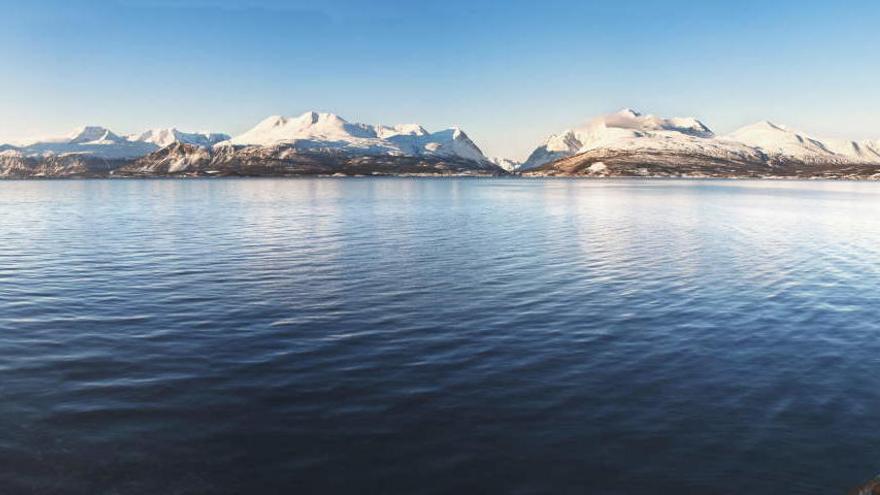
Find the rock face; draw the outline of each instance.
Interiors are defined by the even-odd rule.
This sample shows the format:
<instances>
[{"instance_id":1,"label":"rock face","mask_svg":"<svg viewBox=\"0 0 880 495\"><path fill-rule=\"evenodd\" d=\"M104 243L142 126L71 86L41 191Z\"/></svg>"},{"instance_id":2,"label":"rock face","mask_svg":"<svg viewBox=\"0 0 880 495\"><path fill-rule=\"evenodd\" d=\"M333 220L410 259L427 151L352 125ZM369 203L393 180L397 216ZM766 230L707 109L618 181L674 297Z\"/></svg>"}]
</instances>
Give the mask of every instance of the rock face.
<instances>
[{"instance_id":1,"label":"rock face","mask_svg":"<svg viewBox=\"0 0 880 495\"><path fill-rule=\"evenodd\" d=\"M49 155L42 157L29 157L18 151L0 152L0 178L57 177L97 177L109 175L113 171L126 164L127 160L106 158L81 154Z\"/></svg>"},{"instance_id":2,"label":"rock face","mask_svg":"<svg viewBox=\"0 0 880 495\"><path fill-rule=\"evenodd\" d=\"M113 174L148 175L163 176L191 172L210 170L212 155L210 148L179 142L173 142L167 146L146 156L138 159L132 163L124 165Z\"/></svg>"},{"instance_id":3,"label":"rock face","mask_svg":"<svg viewBox=\"0 0 880 495\"><path fill-rule=\"evenodd\" d=\"M173 176L177 175L256 176L351 175L467 175L488 176L504 174L503 170L491 164L469 160L454 156L406 156L379 154L354 154L342 151L320 150L301 150L286 144L270 146L236 146L229 144L217 145L213 149L177 143L112 171L113 176Z\"/></svg>"},{"instance_id":4,"label":"rock face","mask_svg":"<svg viewBox=\"0 0 880 495\"><path fill-rule=\"evenodd\" d=\"M0 149L0 178L33 177L169 176L182 175L298 175L321 174L366 175L422 174L437 175L499 175L505 173L503 169L489 160L461 129L454 128L432 133L415 124L390 126L350 123L335 114L308 112L298 117L269 117L252 129L234 138L219 133L186 133L173 128L151 130L140 134L123 137L101 127L86 127L64 137L38 141L22 147L6 146Z\"/></svg>"},{"instance_id":5,"label":"rock face","mask_svg":"<svg viewBox=\"0 0 880 495\"><path fill-rule=\"evenodd\" d=\"M865 484L859 487L854 489L849 492L850 495L880 495L880 475L872 480Z\"/></svg>"},{"instance_id":6,"label":"rock face","mask_svg":"<svg viewBox=\"0 0 880 495\"><path fill-rule=\"evenodd\" d=\"M729 178L775 178L880 179L880 164L812 164L797 162L779 162L745 159L738 157L724 157L686 153L614 150L601 149L589 151L521 173L525 176L580 176L603 177L656 177Z\"/></svg>"},{"instance_id":7,"label":"rock face","mask_svg":"<svg viewBox=\"0 0 880 495\"><path fill-rule=\"evenodd\" d=\"M880 171L880 149L875 142L862 142L838 140L820 140L776 124L764 122L745 127L725 136L716 136L707 126L692 118L665 119L652 116L644 116L631 110L623 111L597 118L584 127L554 136L535 150L521 169L524 175L653 176L738 177L877 178Z\"/></svg>"}]
</instances>

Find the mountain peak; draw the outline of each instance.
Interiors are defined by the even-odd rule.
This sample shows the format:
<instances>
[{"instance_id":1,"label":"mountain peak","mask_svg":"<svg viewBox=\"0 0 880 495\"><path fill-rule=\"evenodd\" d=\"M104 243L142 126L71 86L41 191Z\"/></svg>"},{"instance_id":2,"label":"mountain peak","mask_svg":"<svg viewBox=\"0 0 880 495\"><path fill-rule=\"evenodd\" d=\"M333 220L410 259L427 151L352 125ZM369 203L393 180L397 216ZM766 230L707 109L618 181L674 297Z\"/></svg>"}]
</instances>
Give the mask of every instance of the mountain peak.
<instances>
[{"instance_id":1,"label":"mountain peak","mask_svg":"<svg viewBox=\"0 0 880 495\"><path fill-rule=\"evenodd\" d=\"M425 128L418 124L399 124L391 126L383 125L376 125L376 131L379 138L392 138L398 136L425 136L430 133Z\"/></svg>"},{"instance_id":2,"label":"mountain peak","mask_svg":"<svg viewBox=\"0 0 880 495\"><path fill-rule=\"evenodd\" d=\"M500 167L506 171L511 172L515 171L521 167L522 163L516 160L505 158L497 157L488 158L490 162Z\"/></svg>"},{"instance_id":3,"label":"mountain peak","mask_svg":"<svg viewBox=\"0 0 880 495\"><path fill-rule=\"evenodd\" d=\"M732 132L729 136L734 138L738 137L742 137L759 134L765 134L769 135L781 133L794 134L800 134L784 125L777 124L768 120L762 120L742 127Z\"/></svg>"},{"instance_id":4,"label":"mountain peak","mask_svg":"<svg viewBox=\"0 0 880 495\"><path fill-rule=\"evenodd\" d=\"M698 137L710 137L714 134L705 124L693 117L681 117L665 118L652 115L646 115L631 109L626 108L615 113L603 115L593 119L584 127L572 130L577 134L593 134L603 129L621 129L633 132L658 132L663 131L680 133Z\"/></svg>"},{"instance_id":5,"label":"mountain peak","mask_svg":"<svg viewBox=\"0 0 880 495\"><path fill-rule=\"evenodd\" d=\"M633 118L641 117L642 115L641 113L637 111L630 108L624 108L615 113L618 115Z\"/></svg>"},{"instance_id":6,"label":"mountain peak","mask_svg":"<svg viewBox=\"0 0 880 495\"><path fill-rule=\"evenodd\" d=\"M133 135L128 137L128 141L150 143L162 148L174 143L181 143L205 147L208 147L225 140L229 139L229 135L218 133L201 132L191 133L183 132L174 127L162 128L151 129L138 135Z\"/></svg>"},{"instance_id":7,"label":"mountain peak","mask_svg":"<svg viewBox=\"0 0 880 495\"><path fill-rule=\"evenodd\" d=\"M333 113L325 112L309 111L304 113L297 118L300 122L307 125L309 124L313 125L323 123L342 124L346 124L348 121Z\"/></svg>"},{"instance_id":8,"label":"mountain peak","mask_svg":"<svg viewBox=\"0 0 880 495\"><path fill-rule=\"evenodd\" d=\"M523 170L537 167L545 163L597 148L628 146L635 140L642 144L652 140L660 148L668 141L695 139L708 139L714 137L714 133L700 121L692 117L680 118L664 118L653 115L644 115L630 108L624 108L618 112L602 115L591 120L584 126L553 135L541 146L536 149L522 166Z\"/></svg>"},{"instance_id":9,"label":"mountain peak","mask_svg":"<svg viewBox=\"0 0 880 495\"><path fill-rule=\"evenodd\" d=\"M753 128L773 130L780 131L788 131L789 129L782 125L777 124L768 120L762 120L744 128Z\"/></svg>"},{"instance_id":10,"label":"mountain peak","mask_svg":"<svg viewBox=\"0 0 880 495\"><path fill-rule=\"evenodd\" d=\"M121 138L106 128L99 126L85 126L77 129L68 135L67 142L73 144L103 141L119 141Z\"/></svg>"},{"instance_id":11,"label":"mountain peak","mask_svg":"<svg viewBox=\"0 0 880 495\"><path fill-rule=\"evenodd\" d=\"M311 111L292 118L277 116L269 117L250 130L223 143L223 145L254 146L286 146L298 151L321 152L325 151L344 152L356 154L408 156L439 156L459 158L484 164L488 163L480 150L461 129L456 128L430 133L418 124L408 124L389 126L349 122L336 114Z\"/></svg>"},{"instance_id":12,"label":"mountain peak","mask_svg":"<svg viewBox=\"0 0 880 495\"><path fill-rule=\"evenodd\" d=\"M264 119L258 123L256 127L266 128L273 127L280 127L286 124L288 120L286 117L279 115L273 115Z\"/></svg>"}]
</instances>

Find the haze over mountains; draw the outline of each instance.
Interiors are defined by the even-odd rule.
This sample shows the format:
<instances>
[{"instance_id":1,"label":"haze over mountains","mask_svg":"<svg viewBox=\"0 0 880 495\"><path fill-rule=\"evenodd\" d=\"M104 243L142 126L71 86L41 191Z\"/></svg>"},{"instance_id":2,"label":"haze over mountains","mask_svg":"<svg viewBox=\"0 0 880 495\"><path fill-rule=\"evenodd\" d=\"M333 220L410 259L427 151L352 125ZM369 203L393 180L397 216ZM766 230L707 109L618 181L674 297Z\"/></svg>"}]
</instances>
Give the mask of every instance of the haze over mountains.
<instances>
[{"instance_id":1,"label":"haze over mountains","mask_svg":"<svg viewBox=\"0 0 880 495\"><path fill-rule=\"evenodd\" d=\"M626 109L589 120L587 124L552 136L535 149L523 165L505 158L487 158L473 141L458 127L431 133L418 124L372 125L350 122L332 113L307 112L297 117L271 116L239 136L205 132L183 132L173 128L148 130L142 133L124 136L98 126L85 127L63 137L40 140L20 146L0 145L0 177L131 176L172 175L347 175L425 174L432 175L498 175L512 172L527 175L769 177L827 177L878 178L880 173L880 141L853 141L816 138L780 125L763 121L720 136L696 118L663 118Z\"/></svg>"}]
</instances>

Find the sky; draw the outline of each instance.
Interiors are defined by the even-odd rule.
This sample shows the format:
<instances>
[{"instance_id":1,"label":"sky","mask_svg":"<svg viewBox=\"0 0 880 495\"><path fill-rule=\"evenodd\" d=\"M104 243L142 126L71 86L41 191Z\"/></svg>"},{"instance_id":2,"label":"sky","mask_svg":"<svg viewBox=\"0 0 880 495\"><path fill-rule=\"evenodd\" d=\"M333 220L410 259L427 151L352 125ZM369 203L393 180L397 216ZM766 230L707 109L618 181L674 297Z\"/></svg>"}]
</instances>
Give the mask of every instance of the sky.
<instances>
[{"instance_id":1,"label":"sky","mask_svg":"<svg viewBox=\"0 0 880 495\"><path fill-rule=\"evenodd\" d=\"M487 155L522 159L551 134L584 123L592 117L626 107L667 117L694 115L720 134L765 118L818 136L880 139L880 29L880 2L630 0L626 1L556 0L526 1L441 0L289 0L106 0L0 0L0 143L68 133L81 125L102 125L122 134L161 126L239 134L269 115L296 115L312 110L336 113L350 121L376 124L419 123L432 130L461 126Z\"/></svg>"}]
</instances>

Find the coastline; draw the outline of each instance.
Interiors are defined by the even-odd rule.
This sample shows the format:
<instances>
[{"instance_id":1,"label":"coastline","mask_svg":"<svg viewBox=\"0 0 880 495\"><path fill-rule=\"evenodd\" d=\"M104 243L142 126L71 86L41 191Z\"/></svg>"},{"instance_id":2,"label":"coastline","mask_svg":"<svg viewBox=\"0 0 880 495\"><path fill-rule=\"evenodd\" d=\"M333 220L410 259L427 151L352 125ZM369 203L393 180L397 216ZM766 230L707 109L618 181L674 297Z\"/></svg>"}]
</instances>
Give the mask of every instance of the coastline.
<instances>
[{"instance_id":1,"label":"coastline","mask_svg":"<svg viewBox=\"0 0 880 495\"><path fill-rule=\"evenodd\" d=\"M76 175L54 176L37 175L29 176L0 176L0 181L64 181L129 180L213 180L236 179L383 179L395 178L440 179L476 179L489 180L502 179L545 180L612 181L616 180L635 181L754 181L781 182L880 182L880 177L842 177L820 176L709 176L687 175L628 175L608 176L537 174L522 174L514 173L490 175L486 174L434 174L426 173L422 174L305 174L274 175L210 174L140 175Z\"/></svg>"}]
</instances>

